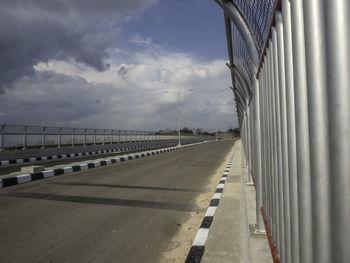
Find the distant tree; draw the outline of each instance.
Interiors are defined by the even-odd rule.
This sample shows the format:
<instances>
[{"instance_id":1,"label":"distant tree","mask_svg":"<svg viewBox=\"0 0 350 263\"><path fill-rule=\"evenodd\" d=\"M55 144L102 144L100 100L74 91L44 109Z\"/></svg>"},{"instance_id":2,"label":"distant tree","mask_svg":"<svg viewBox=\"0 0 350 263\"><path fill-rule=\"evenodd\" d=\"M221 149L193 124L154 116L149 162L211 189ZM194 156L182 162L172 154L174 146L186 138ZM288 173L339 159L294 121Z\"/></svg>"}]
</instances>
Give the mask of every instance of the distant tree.
<instances>
[{"instance_id":1,"label":"distant tree","mask_svg":"<svg viewBox=\"0 0 350 263\"><path fill-rule=\"evenodd\" d=\"M185 127L179 131L183 132L181 133L193 134L193 131L190 129L186 127Z\"/></svg>"}]
</instances>

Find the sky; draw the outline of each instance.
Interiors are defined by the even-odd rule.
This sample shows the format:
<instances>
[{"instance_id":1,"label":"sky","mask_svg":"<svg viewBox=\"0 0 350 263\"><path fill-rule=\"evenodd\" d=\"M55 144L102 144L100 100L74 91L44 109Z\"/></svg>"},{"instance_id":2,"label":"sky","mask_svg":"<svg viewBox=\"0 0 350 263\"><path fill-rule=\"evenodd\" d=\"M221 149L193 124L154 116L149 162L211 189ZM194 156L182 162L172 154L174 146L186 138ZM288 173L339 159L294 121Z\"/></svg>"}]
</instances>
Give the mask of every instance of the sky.
<instances>
[{"instance_id":1,"label":"sky","mask_svg":"<svg viewBox=\"0 0 350 263\"><path fill-rule=\"evenodd\" d=\"M222 130L237 126L237 119L234 108L233 94L230 88L230 74L225 64L227 60L227 49L223 13L214 0L106 0L102 1L90 0L0 0L0 122L10 124L42 125L59 126L146 130L177 129L177 92L180 91L181 119L181 127L202 128L209 131Z\"/></svg>"}]
</instances>

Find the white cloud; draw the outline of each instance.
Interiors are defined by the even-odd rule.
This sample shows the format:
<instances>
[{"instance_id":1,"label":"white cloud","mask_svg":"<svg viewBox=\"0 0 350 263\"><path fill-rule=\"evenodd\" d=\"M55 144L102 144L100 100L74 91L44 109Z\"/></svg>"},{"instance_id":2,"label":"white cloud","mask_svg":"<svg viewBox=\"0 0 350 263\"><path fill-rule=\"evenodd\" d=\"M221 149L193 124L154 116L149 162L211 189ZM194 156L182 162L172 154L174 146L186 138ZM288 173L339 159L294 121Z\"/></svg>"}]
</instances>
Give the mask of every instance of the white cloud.
<instances>
[{"instance_id":1,"label":"white cloud","mask_svg":"<svg viewBox=\"0 0 350 263\"><path fill-rule=\"evenodd\" d=\"M152 130L169 128L176 129L177 125L177 89L183 90L194 89L194 92L181 92L182 126L215 130L215 128L226 129L232 126L234 117L234 105L232 92L229 88L230 82L230 76L224 60L206 61L201 61L193 54L170 51L153 44L151 39L144 38L137 36L132 41L146 46L143 50L136 52L130 52L118 49L109 50L110 57L106 62L110 64L109 70L100 72L74 60L63 61L51 60L47 63L38 63L35 67L36 73L33 78L22 78L16 81L13 88L0 95L2 103L0 111L4 113L2 117L6 121L13 123L24 123L71 125L106 128ZM14 111L12 105L22 105ZM170 93L163 93L166 89Z\"/></svg>"}]
</instances>

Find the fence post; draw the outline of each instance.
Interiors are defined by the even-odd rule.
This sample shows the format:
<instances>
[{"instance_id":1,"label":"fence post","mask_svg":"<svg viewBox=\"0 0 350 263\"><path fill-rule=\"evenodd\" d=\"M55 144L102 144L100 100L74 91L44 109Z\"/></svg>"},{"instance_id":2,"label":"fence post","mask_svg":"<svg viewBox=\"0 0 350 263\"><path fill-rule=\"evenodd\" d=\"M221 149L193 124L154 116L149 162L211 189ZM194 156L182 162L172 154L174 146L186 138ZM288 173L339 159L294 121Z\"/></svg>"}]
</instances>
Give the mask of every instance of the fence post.
<instances>
[{"instance_id":1,"label":"fence post","mask_svg":"<svg viewBox=\"0 0 350 263\"><path fill-rule=\"evenodd\" d=\"M27 146L27 138L26 133L28 126L24 126L23 137L23 148L21 149L25 150Z\"/></svg>"},{"instance_id":2,"label":"fence post","mask_svg":"<svg viewBox=\"0 0 350 263\"><path fill-rule=\"evenodd\" d=\"M61 140L62 128L59 128L58 137L58 143L57 148L60 148L61 146Z\"/></svg>"},{"instance_id":3,"label":"fence post","mask_svg":"<svg viewBox=\"0 0 350 263\"><path fill-rule=\"evenodd\" d=\"M106 130L103 130L103 145L105 145L105 142Z\"/></svg>"},{"instance_id":4,"label":"fence post","mask_svg":"<svg viewBox=\"0 0 350 263\"><path fill-rule=\"evenodd\" d=\"M42 132L42 147L40 148L44 149L45 148L46 134L46 127L43 127Z\"/></svg>"},{"instance_id":5,"label":"fence post","mask_svg":"<svg viewBox=\"0 0 350 263\"><path fill-rule=\"evenodd\" d=\"M74 128L73 127L72 134L72 147L74 147L74 134L76 129Z\"/></svg>"},{"instance_id":6,"label":"fence post","mask_svg":"<svg viewBox=\"0 0 350 263\"><path fill-rule=\"evenodd\" d=\"M94 145L96 145L96 135L97 129L95 129L94 132Z\"/></svg>"},{"instance_id":7,"label":"fence post","mask_svg":"<svg viewBox=\"0 0 350 263\"><path fill-rule=\"evenodd\" d=\"M86 146L86 135L87 129L84 129L84 146Z\"/></svg>"},{"instance_id":8,"label":"fence post","mask_svg":"<svg viewBox=\"0 0 350 263\"><path fill-rule=\"evenodd\" d=\"M4 149L4 131L6 124L2 124L1 127L0 133L1 131L0 140L0 151L3 151Z\"/></svg>"}]
</instances>

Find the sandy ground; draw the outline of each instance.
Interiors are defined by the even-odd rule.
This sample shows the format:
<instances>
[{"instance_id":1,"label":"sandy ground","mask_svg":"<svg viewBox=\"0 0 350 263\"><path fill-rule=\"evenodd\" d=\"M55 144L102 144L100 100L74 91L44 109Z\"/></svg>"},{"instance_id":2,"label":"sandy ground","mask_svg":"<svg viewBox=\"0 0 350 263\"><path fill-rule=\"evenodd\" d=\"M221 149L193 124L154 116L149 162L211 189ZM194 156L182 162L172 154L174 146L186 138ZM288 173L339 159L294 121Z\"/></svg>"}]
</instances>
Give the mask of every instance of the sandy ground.
<instances>
[{"instance_id":1,"label":"sandy ground","mask_svg":"<svg viewBox=\"0 0 350 263\"><path fill-rule=\"evenodd\" d=\"M201 224L205 214L205 210L204 212L191 212L188 220L180 226L177 233L171 241L168 249L162 256L161 262L178 263L182 263L185 261L192 244L194 240L196 234ZM196 200L196 205L206 210L208 207L224 171L229 160L232 155L233 148L226 157L222 163L216 171L212 176L206 186L207 191L199 195Z\"/></svg>"}]
</instances>

